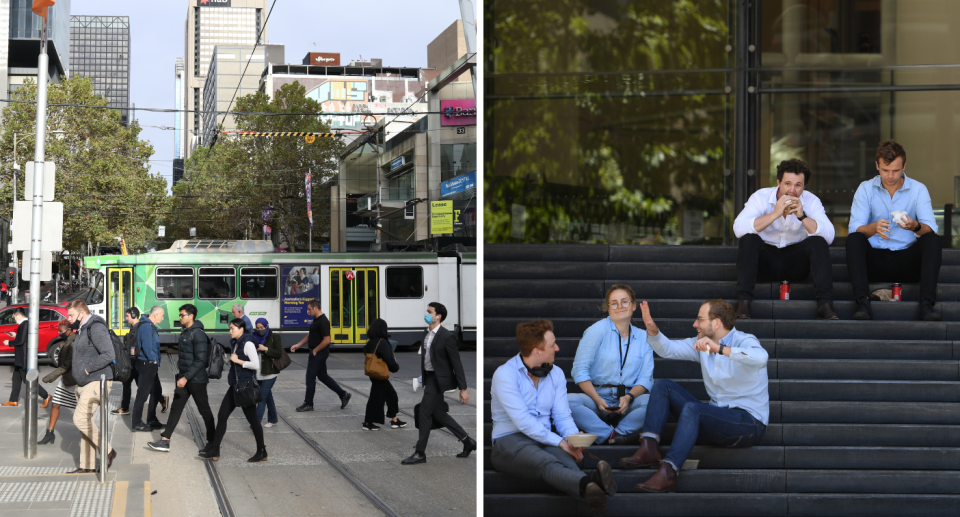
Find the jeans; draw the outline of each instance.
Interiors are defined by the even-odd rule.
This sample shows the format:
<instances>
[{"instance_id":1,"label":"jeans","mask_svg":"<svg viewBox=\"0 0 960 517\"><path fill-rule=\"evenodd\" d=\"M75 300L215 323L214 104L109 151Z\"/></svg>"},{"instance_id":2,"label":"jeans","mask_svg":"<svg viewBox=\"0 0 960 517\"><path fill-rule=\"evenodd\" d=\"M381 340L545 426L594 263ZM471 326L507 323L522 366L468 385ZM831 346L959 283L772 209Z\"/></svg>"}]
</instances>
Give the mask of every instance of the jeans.
<instances>
[{"instance_id":1,"label":"jeans","mask_svg":"<svg viewBox=\"0 0 960 517\"><path fill-rule=\"evenodd\" d=\"M663 460L679 471L694 445L698 443L733 448L739 448L753 446L764 436L766 426L746 411L738 408L722 408L702 402L671 380L657 380L654 385L647 410L647 419L643 429L643 436L655 435L658 442L670 414L678 417L678 424L669 452Z\"/></svg>"},{"instance_id":2,"label":"jeans","mask_svg":"<svg viewBox=\"0 0 960 517\"><path fill-rule=\"evenodd\" d=\"M174 392L172 405L165 430L161 434L162 438L170 439L181 417L189 398L192 396L195 402L207 429L205 438L208 443L214 439L216 426L212 412L209 405L207 389L208 383L188 383L183 388L177 387Z\"/></svg>"},{"instance_id":3,"label":"jeans","mask_svg":"<svg viewBox=\"0 0 960 517\"><path fill-rule=\"evenodd\" d=\"M588 395L581 393L568 394L568 402L574 421L579 429L591 433L598 435L597 444L605 443L613 431L621 435L626 435L641 430L644 423L649 398L649 394L638 396L630 405L616 427L604 420L614 418L602 412ZM597 388L598 395L611 406L619 405L619 400L616 396L616 388Z\"/></svg>"},{"instance_id":4,"label":"jeans","mask_svg":"<svg viewBox=\"0 0 960 517\"><path fill-rule=\"evenodd\" d=\"M260 390L263 401L257 405L257 418L258 422L262 422L263 415L266 409L268 416L268 422L274 424L278 424L278 417L272 393L272 388L279 377L268 379L260 380Z\"/></svg>"},{"instance_id":5,"label":"jeans","mask_svg":"<svg viewBox=\"0 0 960 517\"><path fill-rule=\"evenodd\" d=\"M864 233L855 232L849 235L846 242L846 255L847 265L851 278L855 300L870 295L868 281L912 282L920 281L920 300L936 301L938 278L942 260L940 237L934 233L923 234L912 246L902 250L873 249Z\"/></svg>"},{"instance_id":6,"label":"jeans","mask_svg":"<svg viewBox=\"0 0 960 517\"><path fill-rule=\"evenodd\" d=\"M542 480L554 488L580 500L580 480L587 474L580 469L571 455L558 447L541 444L519 432L497 438L493 443L490 460L494 469L507 475L523 479Z\"/></svg>"},{"instance_id":7,"label":"jeans","mask_svg":"<svg viewBox=\"0 0 960 517\"><path fill-rule=\"evenodd\" d=\"M832 264L827 243L821 236L809 237L798 243L780 248L765 243L758 234L749 234L740 239L737 261L737 289L739 299L753 301L756 281L769 282L787 280L791 282L799 282L805 280L808 275L812 273L818 304L832 303Z\"/></svg>"},{"instance_id":8,"label":"jeans","mask_svg":"<svg viewBox=\"0 0 960 517\"><path fill-rule=\"evenodd\" d=\"M331 390L335 392L341 400L347 393L327 374L326 361L329 357L330 353L329 347L320 351L315 355L311 352L309 357L306 378L306 387L305 404L313 406L313 402L316 388L316 382L318 379Z\"/></svg>"}]
</instances>

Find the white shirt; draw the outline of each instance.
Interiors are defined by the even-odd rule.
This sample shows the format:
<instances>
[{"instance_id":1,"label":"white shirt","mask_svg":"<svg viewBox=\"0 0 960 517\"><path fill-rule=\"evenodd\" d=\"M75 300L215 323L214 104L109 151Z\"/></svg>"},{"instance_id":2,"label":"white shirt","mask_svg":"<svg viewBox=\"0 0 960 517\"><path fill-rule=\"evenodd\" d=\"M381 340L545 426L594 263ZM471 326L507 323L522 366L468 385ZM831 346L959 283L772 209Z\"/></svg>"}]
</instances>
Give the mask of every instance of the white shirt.
<instances>
[{"instance_id":1,"label":"white shirt","mask_svg":"<svg viewBox=\"0 0 960 517\"><path fill-rule=\"evenodd\" d=\"M777 203L777 192L779 187L769 187L758 190L751 196L734 222L734 233L738 239L748 234L758 234L765 243L780 248L795 244L811 236L821 236L829 245L833 242L835 235L835 228L826 215L822 204L818 197L807 191L802 192L800 199L803 206L803 213L817 222L817 231L810 234L794 214L778 218L760 233L755 228L756 219L773 212Z\"/></svg>"},{"instance_id":2,"label":"white shirt","mask_svg":"<svg viewBox=\"0 0 960 517\"><path fill-rule=\"evenodd\" d=\"M430 353L430 349L432 345L432 342L436 334L440 327L439 325L433 329L428 331L424 339L424 371L434 371L431 359Z\"/></svg>"}]
</instances>

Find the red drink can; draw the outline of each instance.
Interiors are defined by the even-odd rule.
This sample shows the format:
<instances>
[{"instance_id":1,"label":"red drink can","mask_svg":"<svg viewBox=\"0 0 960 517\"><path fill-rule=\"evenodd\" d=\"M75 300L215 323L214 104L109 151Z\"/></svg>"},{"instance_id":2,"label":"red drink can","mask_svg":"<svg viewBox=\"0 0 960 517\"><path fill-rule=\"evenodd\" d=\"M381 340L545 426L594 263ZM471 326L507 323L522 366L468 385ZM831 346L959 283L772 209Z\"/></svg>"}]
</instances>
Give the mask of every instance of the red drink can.
<instances>
[{"instance_id":1,"label":"red drink can","mask_svg":"<svg viewBox=\"0 0 960 517\"><path fill-rule=\"evenodd\" d=\"M783 280L780 285L780 300L790 300L790 286L789 281Z\"/></svg>"},{"instance_id":2,"label":"red drink can","mask_svg":"<svg viewBox=\"0 0 960 517\"><path fill-rule=\"evenodd\" d=\"M898 283L894 283L892 287L892 297L894 301L902 301L902 286Z\"/></svg>"}]
</instances>

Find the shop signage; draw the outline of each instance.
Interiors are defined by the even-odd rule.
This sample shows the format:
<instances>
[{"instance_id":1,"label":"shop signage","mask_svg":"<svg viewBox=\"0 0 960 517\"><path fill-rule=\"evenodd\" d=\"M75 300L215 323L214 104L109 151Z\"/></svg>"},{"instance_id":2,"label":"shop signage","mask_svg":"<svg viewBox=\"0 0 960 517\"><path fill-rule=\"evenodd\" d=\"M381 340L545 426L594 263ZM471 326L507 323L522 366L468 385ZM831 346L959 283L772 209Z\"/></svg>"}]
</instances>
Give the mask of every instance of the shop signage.
<instances>
[{"instance_id":1,"label":"shop signage","mask_svg":"<svg viewBox=\"0 0 960 517\"><path fill-rule=\"evenodd\" d=\"M401 156L391 161L390 168L391 171L395 170L402 166L406 163L404 158L405 157Z\"/></svg>"},{"instance_id":2,"label":"shop signage","mask_svg":"<svg viewBox=\"0 0 960 517\"><path fill-rule=\"evenodd\" d=\"M449 196L472 188L476 188L476 171L471 171L473 172L466 173L441 183L441 197L444 198Z\"/></svg>"},{"instance_id":3,"label":"shop signage","mask_svg":"<svg viewBox=\"0 0 960 517\"><path fill-rule=\"evenodd\" d=\"M431 235L444 234L449 234L453 233L454 218L452 201L430 201L431 209L430 217L431 223Z\"/></svg>"},{"instance_id":4,"label":"shop signage","mask_svg":"<svg viewBox=\"0 0 960 517\"><path fill-rule=\"evenodd\" d=\"M465 99L461 100L455 100L441 101L441 126L461 126L476 125L477 121L477 116L476 103L475 99Z\"/></svg>"},{"instance_id":5,"label":"shop signage","mask_svg":"<svg viewBox=\"0 0 960 517\"><path fill-rule=\"evenodd\" d=\"M197 6L208 7L231 7L231 0L197 0Z\"/></svg>"},{"instance_id":6,"label":"shop signage","mask_svg":"<svg viewBox=\"0 0 960 517\"><path fill-rule=\"evenodd\" d=\"M313 65L336 66L340 66L340 53L325 53L309 52L305 64Z\"/></svg>"}]
</instances>

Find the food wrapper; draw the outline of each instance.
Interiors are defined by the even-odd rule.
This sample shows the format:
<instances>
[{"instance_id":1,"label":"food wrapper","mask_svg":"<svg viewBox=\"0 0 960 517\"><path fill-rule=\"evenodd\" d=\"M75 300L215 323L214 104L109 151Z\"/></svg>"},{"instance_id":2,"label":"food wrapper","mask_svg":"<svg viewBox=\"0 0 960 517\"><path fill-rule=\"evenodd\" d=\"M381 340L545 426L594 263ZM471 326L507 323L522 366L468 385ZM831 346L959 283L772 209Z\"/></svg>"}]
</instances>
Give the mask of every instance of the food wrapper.
<instances>
[{"instance_id":1,"label":"food wrapper","mask_svg":"<svg viewBox=\"0 0 960 517\"><path fill-rule=\"evenodd\" d=\"M897 224L904 224L904 218L908 214L904 211L893 211L892 214L893 218L893 222Z\"/></svg>"}]
</instances>

